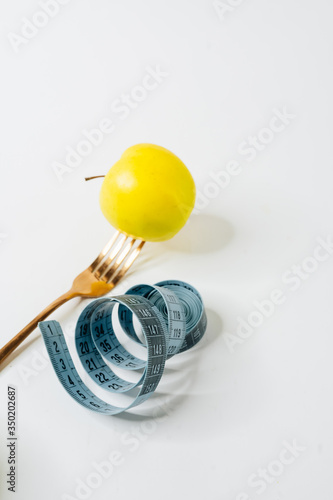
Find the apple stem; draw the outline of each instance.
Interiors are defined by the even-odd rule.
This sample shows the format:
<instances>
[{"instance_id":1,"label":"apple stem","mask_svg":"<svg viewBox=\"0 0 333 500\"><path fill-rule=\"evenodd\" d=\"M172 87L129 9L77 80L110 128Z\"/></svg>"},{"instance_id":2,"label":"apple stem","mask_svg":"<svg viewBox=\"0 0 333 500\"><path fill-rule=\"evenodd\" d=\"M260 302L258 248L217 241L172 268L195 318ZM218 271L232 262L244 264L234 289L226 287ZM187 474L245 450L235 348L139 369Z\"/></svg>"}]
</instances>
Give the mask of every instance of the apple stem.
<instances>
[{"instance_id":1,"label":"apple stem","mask_svg":"<svg viewBox=\"0 0 333 500\"><path fill-rule=\"evenodd\" d=\"M98 178L102 178L106 176L104 175L101 175L97 176L89 177L85 178L85 181L87 181Z\"/></svg>"}]
</instances>

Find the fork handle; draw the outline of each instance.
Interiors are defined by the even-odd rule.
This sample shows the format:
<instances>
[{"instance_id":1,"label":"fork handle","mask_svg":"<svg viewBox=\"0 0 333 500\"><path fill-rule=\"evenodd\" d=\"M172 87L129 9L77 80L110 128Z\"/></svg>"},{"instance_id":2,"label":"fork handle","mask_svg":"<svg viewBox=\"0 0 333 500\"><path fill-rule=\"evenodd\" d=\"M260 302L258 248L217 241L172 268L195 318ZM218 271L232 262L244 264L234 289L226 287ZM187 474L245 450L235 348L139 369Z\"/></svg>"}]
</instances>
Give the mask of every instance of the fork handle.
<instances>
[{"instance_id":1,"label":"fork handle","mask_svg":"<svg viewBox=\"0 0 333 500\"><path fill-rule=\"evenodd\" d=\"M71 291L62 295L54 301L47 307L37 316L24 328L3 347L0 350L0 364L31 334L38 325L39 322L44 320L48 316L59 307L69 300L77 295Z\"/></svg>"}]
</instances>

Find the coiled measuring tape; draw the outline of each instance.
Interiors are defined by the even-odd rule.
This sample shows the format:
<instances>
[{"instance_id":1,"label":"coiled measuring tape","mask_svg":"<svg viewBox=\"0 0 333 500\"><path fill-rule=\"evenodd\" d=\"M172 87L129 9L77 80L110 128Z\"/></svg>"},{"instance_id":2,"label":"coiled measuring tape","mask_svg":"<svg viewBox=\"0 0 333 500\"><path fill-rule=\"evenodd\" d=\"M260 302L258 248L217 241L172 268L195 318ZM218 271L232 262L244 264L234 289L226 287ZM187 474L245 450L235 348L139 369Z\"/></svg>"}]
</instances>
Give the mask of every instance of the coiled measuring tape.
<instances>
[{"instance_id":1,"label":"coiled measuring tape","mask_svg":"<svg viewBox=\"0 0 333 500\"><path fill-rule=\"evenodd\" d=\"M201 296L194 287L184 282L171 280L159 282L154 286L143 284L132 287L123 295L99 299L90 303L80 314L75 331L75 343L77 352L83 367L94 382L107 391L117 393L125 393L137 387L141 388L132 403L125 407L114 406L104 401L94 394L81 379L75 367L67 346L60 324L56 321L46 321L38 323L54 369L61 383L68 393L79 403L85 407L103 414L113 415L137 406L149 398L158 386L162 376L166 360L178 353L184 352L198 343L205 333L207 320ZM118 314L119 322L123 330L131 339L147 348L147 360L143 360L133 355L121 345L116 335L112 322L112 310L119 303ZM107 363L128 370L144 370L139 382L133 383L125 380L116 374ZM135 331L133 320L133 314L139 320L145 342L141 341Z\"/></svg>"}]
</instances>

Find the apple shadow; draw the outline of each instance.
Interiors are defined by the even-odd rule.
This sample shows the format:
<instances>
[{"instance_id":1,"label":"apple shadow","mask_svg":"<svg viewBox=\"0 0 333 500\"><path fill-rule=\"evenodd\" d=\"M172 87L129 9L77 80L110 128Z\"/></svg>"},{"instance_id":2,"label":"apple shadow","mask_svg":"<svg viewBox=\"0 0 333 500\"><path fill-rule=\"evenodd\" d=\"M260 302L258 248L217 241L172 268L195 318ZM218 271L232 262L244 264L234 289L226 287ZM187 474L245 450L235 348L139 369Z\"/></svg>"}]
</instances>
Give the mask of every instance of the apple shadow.
<instances>
[{"instance_id":1,"label":"apple shadow","mask_svg":"<svg viewBox=\"0 0 333 500\"><path fill-rule=\"evenodd\" d=\"M150 242L146 243L144 250L131 270L127 273L127 277L132 277L133 273L137 269L143 270L148 266L163 264L166 252L176 252L192 254L201 254L214 253L227 246L234 236L234 230L231 224L226 220L218 216L206 214L199 214L197 215L192 215L185 226L172 239L162 242Z\"/></svg>"},{"instance_id":2,"label":"apple shadow","mask_svg":"<svg viewBox=\"0 0 333 500\"><path fill-rule=\"evenodd\" d=\"M179 233L170 240L163 242L161 245L169 250L190 253L206 253L215 252L228 245L232 239L234 232L230 223L226 220L215 215L202 214L192 215L185 226L181 229Z\"/></svg>"}]
</instances>

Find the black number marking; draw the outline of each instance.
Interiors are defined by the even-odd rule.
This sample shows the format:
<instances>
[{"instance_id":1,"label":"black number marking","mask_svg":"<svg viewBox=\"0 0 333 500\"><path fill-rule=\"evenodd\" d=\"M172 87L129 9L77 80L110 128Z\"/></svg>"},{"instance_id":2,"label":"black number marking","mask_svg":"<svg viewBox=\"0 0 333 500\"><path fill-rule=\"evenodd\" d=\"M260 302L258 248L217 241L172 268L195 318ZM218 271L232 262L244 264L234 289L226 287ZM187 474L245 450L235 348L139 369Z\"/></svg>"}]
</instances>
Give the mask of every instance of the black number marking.
<instances>
[{"instance_id":1,"label":"black number marking","mask_svg":"<svg viewBox=\"0 0 333 500\"><path fill-rule=\"evenodd\" d=\"M80 325L80 336L82 336L86 335L88 329L88 325L86 324L82 325Z\"/></svg>"},{"instance_id":2,"label":"black number marking","mask_svg":"<svg viewBox=\"0 0 333 500\"><path fill-rule=\"evenodd\" d=\"M98 321L102 319L104 315L104 311L105 313L104 309L103 311L98 311L96 314L96 321Z\"/></svg>"},{"instance_id":3,"label":"black number marking","mask_svg":"<svg viewBox=\"0 0 333 500\"><path fill-rule=\"evenodd\" d=\"M105 340L104 342L100 342L100 348L101 346L103 350L106 354L110 349L111 351L111 345Z\"/></svg>"},{"instance_id":4,"label":"black number marking","mask_svg":"<svg viewBox=\"0 0 333 500\"><path fill-rule=\"evenodd\" d=\"M80 391L80 390L75 391L77 392L79 396L83 399L87 399L85 395L81 392Z\"/></svg>"},{"instance_id":5,"label":"black number marking","mask_svg":"<svg viewBox=\"0 0 333 500\"><path fill-rule=\"evenodd\" d=\"M80 342L81 354L84 354L89 353L89 347L87 342L86 341L84 342Z\"/></svg>"},{"instance_id":6,"label":"black number marking","mask_svg":"<svg viewBox=\"0 0 333 500\"><path fill-rule=\"evenodd\" d=\"M181 316L179 311L173 311L174 320L175 319L181 319Z\"/></svg>"},{"instance_id":7,"label":"black number marking","mask_svg":"<svg viewBox=\"0 0 333 500\"><path fill-rule=\"evenodd\" d=\"M117 354L116 354L112 356L111 355L111 359L113 359L116 363L120 363L125 360L124 359L124 358Z\"/></svg>"},{"instance_id":8,"label":"black number marking","mask_svg":"<svg viewBox=\"0 0 333 500\"><path fill-rule=\"evenodd\" d=\"M112 389L117 390L122 387L120 385L116 383L113 383L107 386L110 388L114 388Z\"/></svg>"},{"instance_id":9,"label":"black number marking","mask_svg":"<svg viewBox=\"0 0 333 500\"><path fill-rule=\"evenodd\" d=\"M86 363L87 364L90 371L96 369L97 367L93 359L91 358L88 360L87 358Z\"/></svg>"},{"instance_id":10,"label":"black number marking","mask_svg":"<svg viewBox=\"0 0 333 500\"><path fill-rule=\"evenodd\" d=\"M95 329L97 339L98 338L105 333L102 325L99 326L101 327L96 326Z\"/></svg>"},{"instance_id":11,"label":"black number marking","mask_svg":"<svg viewBox=\"0 0 333 500\"><path fill-rule=\"evenodd\" d=\"M89 402L89 404L97 408L101 408L99 407L101 406L93 402Z\"/></svg>"},{"instance_id":12,"label":"black number marking","mask_svg":"<svg viewBox=\"0 0 333 500\"><path fill-rule=\"evenodd\" d=\"M106 377L105 377L104 373L100 372L101 373L95 374L95 376L100 382L102 384L108 381L110 381L110 379Z\"/></svg>"},{"instance_id":13,"label":"black number marking","mask_svg":"<svg viewBox=\"0 0 333 500\"><path fill-rule=\"evenodd\" d=\"M88 310L85 314L84 319L86 320L91 318L93 312L91 309L89 312Z\"/></svg>"}]
</instances>

